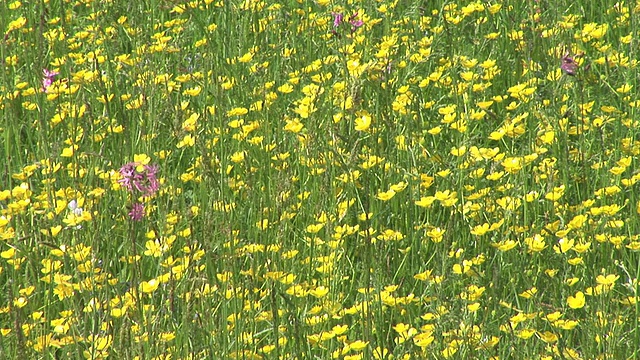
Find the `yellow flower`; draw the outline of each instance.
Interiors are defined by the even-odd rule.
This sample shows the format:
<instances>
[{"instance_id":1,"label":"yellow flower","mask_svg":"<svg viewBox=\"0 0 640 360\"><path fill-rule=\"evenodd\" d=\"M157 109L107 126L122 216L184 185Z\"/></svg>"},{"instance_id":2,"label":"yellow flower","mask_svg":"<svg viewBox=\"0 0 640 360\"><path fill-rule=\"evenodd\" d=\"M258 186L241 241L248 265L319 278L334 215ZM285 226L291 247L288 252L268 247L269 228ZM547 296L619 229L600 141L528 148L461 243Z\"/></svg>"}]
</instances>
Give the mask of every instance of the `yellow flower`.
<instances>
[{"instance_id":1,"label":"yellow flower","mask_svg":"<svg viewBox=\"0 0 640 360\"><path fill-rule=\"evenodd\" d=\"M349 328L348 325L337 325L332 328L332 332L336 335L341 335L345 333Z\"/></svg>"},{"instance_id":2,"label":"yellow flower","mask_svg":"<svg viewBox=\"0 0 640 360\"><path fill-rule=\"evenodd\" d=\"M368 131L371 125L372 120L371 116L367 113L365 113L355 119L355 130L360 131Z\"/></svg>"},{"instance_id":3,"label":"yellow flower","mask_svg":"<svg viewBox=\"0 0 640 360\"><path fill-rule=\"evenodd\" d=\"M426 235L434 242L437 243L441 242L446 231L446 230L437 227L427 231Z\"/></svg>"},{"instance_id":4,"label":"yellow flower","mask_svg":"<svg viewBox=\"0 0 640 360\"><path fill-rule=\"evenodd\" d=\"M567 300L567 303L570 308L575 309L579 309L585 306L585 296L583 292L579 291L574 295L576 296L569 296Z\"/></svg>"},{"instance_id":5,"label":"yellow flower","mask_svg":"<svg viewBox=\"0 0 640 360\"><path fill-rule=\"evenodd\" d=\"M405 189L407 185L407 183L405 182L400 182L396 184L390 186L390 189L396 192L399 192Z\"/></svg>"},{"instance_id":6,"label":"yellow flower","mask_svg":"<svg viewBox=\"0 0 640 360\"><path fill-rule=\"evenodd\" d=\"M463 145L457 148L452 148L450 152L452 155L457 157L461 156L465 154L467 150L467 146Z\"/></svg>"},{"instance_id":7,"label":"yellow flower","mask_svg":"<svg viewBox=\"0 0 640 360\"><path fill-rule=\"evenodd\" d=\"M163 253L165 249L163 245L159 240L148 240L145 245L146 249L144 253L145 256L158 257L162 256Z\"/></svg>"},{"instance_id":8,"label":"yellow flower","mask_svg":"<svg viewBox=\"0 0 640 360\"><path fill-rule=\"evenodd\" d=\"M535 330L531 329L523 329L515 332L517 333L515 334L518 338L525 339L525 340L531 338L536 332Z\"/></svg>"},{"instance_id":9,"label":"yellow flower","mask_svg":"<svg viewBox=\"0 0 640 360\"><path fill-rule=\"evenodd\" d=\"M17 30L21 28L26 24L27 20L24 16L22 16L17 19L10 22L9 23L5 35L14 30Z\"/></svg>"},{"instance_id":10,"label":"yellow flower","mask_svg":"<svg viewBox=\"0 0 640 360\"><path fill-rule=\"evenodd\" d=\"M129 110L135 110L140 108L143 104L145 100L145 97L141 94L139 97L129 102L125 105L125 108Z\"/></svg>"},{"instance_id":11,"label":"yellow flower","mask_svg":"<svg viewBox=\"0 0 640 360\"><path fill-rule=\"evenodd\" d=\"M489 224L487 223L483 223L485 224L478 225L474 227L471 231L471 234L478 236L481 236L485 234L489 231Z\"/></svg>"},{"instance_id":12,"label":"yellow flower","mask_svg":"<svg viewBox=\"0 0 640 360\"><path fill-rule=\"evenodd\" d=\"M449 358L453 356L458 351L460 340L452 340L447 347L441 352L443 357L445 358Z\"/></svg>"},{"instance_id":13,"label":"yellow flower","mask_svg":"<svg viewBox=\"0 0 640 360\"><path fill-rule=\"evenodd\" d=\"M392 327L397 332L401 334L407 332L410 328L412 326L403 323L399 323Z\"/></svg>"},{"instance_id":14,"label":"yellow flower","mask_svg":"<svg viewBox=\"0 0 640 360\"><path fill-rule=\"evenodd\" d=\"M247 52L239 58L238 59L239 62L244 63L250 62L253 58L254 54L250 52Z\"/></svg>"},{"instance_id":15,"label":"yellow flower","mask_svg":"<svg viewBox=\"0 0 640 360\"><path fill-rule=\"evenodd\" d=\"M248 113L248 109L242 107L238 107L228 111L226 115L229 117L234 116L242 116L247 114Z\"/></svg>"},{"instance_id":16,"label":"yellow flower","mask_svg":"<svg viewBox=\"0 0 640 360\"><path fill-rule=\"evenodd\" d=\"M558 336L553 333L549 331L545 331L544 333L536 332L536 333L540 338L542 340L547 343L554 343L558 341Z\"/></svg>"},{"instance_id":17,"label":"yellow flower","mask_svg":"<svg viewBox=\"0 0 640 360\"><path fill-rule=\"evenodd\" d=\"M8 8L11 10L15 10L21 7L22 5L22 3L20 1L16 0L9 4Z\"/></svg>"},{"instance_id":18,"label":"yellow flower","mask_svg":"<svg viewBox=\"0 0 640 360\"><path fill-rule=\"evenodd\" d=\"M617 275L610 274L610 275L603 276L605 275L600 275L596 278L596 282L599 284L603 285L608 286L614 285L615 283L619 278L619 276Z\"/></svg>"},{"instance_id":19,"label":"yellow flower","mask_svg":"<svg viewBox=\"0 0 640 360\"><path fill-rule=\"evenodd\" d=\"M306 228L306 232L311 233L317 233L323 228L325 224L321 223L317 223L319 224L312 224L307 226Z\"/></svg>"},{"instance_id":20,"label":"yellow flower","mask_svg":"<svg viewBox=\"0 0 640 360\"><path fill-rule=\"evenodd\" d=\"M356 351L360 351L364 349L370 343L359 340L357 340L350 344L349 343L349 348L352 350Z\"/></svg>"},{"instance_id":21,"label":"yellow flower","mask_svg":"<svg viewBox=\"0 0 640 360\"><path fill-rule=\"evenodd\" d=\"M588 41L592 39L601 39L606 33L608 29L608 24L599 25L595 23L588 23L584 25L581 33L583 41Z\"/></svg>"},{"instance_id":22,"label":"yellow flower","mask_svg":"<svg viewBox=\"0 0 640 360\"><path fill-rule=\"evenodd\" d=\"M428 208L435 202L436 198L433 196L429 196L427 197L421 197L421 199L416 201L415 202L416 205L421 207ZM640 204L639 207L640 209Z\"/></svg>"},{"instance_id":23,"label":"yellow flower","mask_svg":"<svg viewBox=\"0 0 640 360\"><path fill-rule=\"evenodd\" d=\"M184 94L190 96L194 97L200 94L202 90L203 89L199 86L198 86L184 90Z\"/></svg>"},{"instance_id":24,"label":"yellow flower","mask_svg":"<svg viewBox=\"0 0 640 360\"><path fill-rule=\"evenodd\" d=\"M230 160L235 163L239 163L245 160L245 151L238 151L231 155Z\"/></svg>"},{"instance_id":25,"label":"yellow flower","mask_svg":"<svg viewBox=\"0 0 640 360\"><path fill-rule=\"evenodd\" d=\"M536 287L531 287L533 288L528 289L518 295L526 299L529 299L535 296L535 295L538 291Z\"/></svg>"},{"instance_id":26,"label":"yellow flower","mask_svg":"<svg viewBox=\"0 0 640 360\"><path fill-rule=\"evenodd\" d=\"M558 200L562 197L564 193L565 187L566 186L562 185L554 188L552 192L550 192L545 195L545 199L553 201L557 201Z\"/></svg>"},{"instance_id":27,"label":"yellow flower","mask_svg":"<svg viewBox=\"0 0 640 360\"><path fill-rule=\"evenodd\" d=\"M376 198L383 201L387 201L394 197L396 193L397 192L392 189L389 190L385 192L381 192L376 195Z\"/></svg>"},{"instance_id":28,"label":"yellow flower","mask_svg":"<svg viewBox=\"0 0 640 360\"><path fill-rule=\"evenodd\" d=\"M432 277L432 270L424 270L426 271L413 275L414 279L421 281L425 281L431 279Z\"/></svg>"},{"instance_id":29,"label":"yellow flower","mask_svg":"<svg viewBox=\"0 0 640 360\"><path fill-rule=\"evenodd\" d=\"M625 84L624 84L618 88L616 88L616 92L621 93L619 94L624 94L629 92L633 87L633 85Z\"/></svg>"},{"instance_id":30,"label":"yellow flower","mask_svg":"<svg viewBox=\"0 0 640 360\"><path fill-rule=\"evenodd\" d=\"M160 334L160 339L165 342L167 342L173 340L176 336L174 332L165 332Z\"/></svg>"},{"instance_id":31,"label":"yellow flower","mask_svg":"<svg viewBox=\"0 0 640 360\"><path fill-rule=\"evenodd\" d=\"M454 264L452 268L454 274L458 274L459 275L464 274L470 271L472 263L466 260L463 260L462 265L460 264Z\"/></svg>"},{"instance_id":32,"label":"yellow flower","mask_svg":"<svg viewBox=\"0 0 640 360\"><path fill-rule=\"evenodd\" d=\"M497 243L492 243L491 245L501 251L508 251L514 248L517 244L517 242L513 240L509 239L505 240L504 240Z\"/></svg>"},{"instance_id":33,"label":"yellow flower","mask_svg":"<svg viewBox=\"0 0 640 360\"><path fill-rule=\"evenodd\" d=\"M504 129L500 128L498 130L494 131L489 135L489 139L492 140L500 140L504 137L505 133L506 133Z\"/></svg>"},{"instance_id":34,"label":"yellow flower","mask_svg":"<svg viewBox=\"0 0 640 360\"><path fill-rule=\"evenodd\" d=\"M584 215L580 214L575 216L574 217L567 225L568 230L569 229L578 229L582 227L587 219L588 218Z\"/></svg>"},{"instance_id":35,"label":"yellow flower","mask_svg":"<svg viewBox=\"0 0 640 360\"><path fill-rule=\"evenodd\" d=\"M361 353L356 353L358 354L350 355L345 355L343 359L346 360L362 360L363 356L363 354Z\"/></svg>"},{"instance_id":36,"label":"yellow flower","mask_svg":"<svg viewBox=\"0 0 640 360\"><path fill-rule=\"evenodd\" d=\"M314 103L315 99L316 98L312 97L307 96L298 101L298 105L293 111L298 114L301 118L305 119L309 117L312 113L314 113L317 109Z\"/></svg>"},{"instance_id":37,"label":"yellow flower","mask_svg":"<svg viewBox=\"0 0 640 360\"><path fill-rule=\"evenodd\" d=\"M514 174L518 172L522 169L523 164L522 162L522 158L509 157L504 160L503 160L502 164L505 170L509 173Z\"/></svg>"},{"instance_id":38,"label":"yellow flower","mask_svg":"<svg viewBox=\"0 0 640 360\"><path fill-rule=\"evenodd\" d=\"M545 249L547 246L542 236L536 233L533 237L529 237L524 240L529 249L529 252L539 252Z\"/></svg>"},{"instance_id":39,"label":"yellow flower","mask_svg":"<svg viewBox=\"0 0 640 360\"><path fill-rule=\"evenodd\" d=\"M553 247L555 252L559 254L562 253L566 253L573 248L575 241L572 239L567 240L566 238L561 238L558 240L558 244ZM558 236L558 233L556 233L556 236Z\"/></svg>"},{"instance_id":40,"label":"yellow flower","mask_svg":"<svg viewBox=\"0 0 640 360\"><path fill-rule=\"evenodd\" d=\"M324 286L318 286L318 287L314 289L309 291L310 292L308 293L317 298L321 298L327 295L330 289Z\"/></svg>"},{"instance_id":41,"label":"yellow flower","mask_svg":"<svg viewBox=\"0 0 640 360\"><path fill-rule=\"evenodd\" d=\"M432 332L423 332L413 337L413 341L415 345L422 348L426 347L432 343L435 339Z\"/></svg>"},{"instance_id":42,"label":"yellow flower","mask_svg":"<svg viewBox=\"0 0 640 360\"><path fill-rule=\"evenodd\" d=\"M183 137L183 139L177 144L177 148L190 147L194 146L195 144L195 140L192 135L188 134Z\"/></svg>"},{"instance_id":43,"label":"yellow flower","mask_svg":"<svg viewBox=\"0 0 640 360\"><path fill-rule=\"evenodd\" d=\"M267 229L269 224L269 220L267 219L262 219L262 220L257 222L256 225L259 229L263 230Z\"/></svg>"},{"instance_id":44,"label":"yellow flower","mask_svg":"<svg viewBox=\"0 0 640 360\"><path fill-rule=\"evenodd\" d=\"M290 93L294 91L294 89L292 85L288 83L286 83L276 89L283 94L287 94Z\"/></svg>"},{"instance_id":45,"label":"yellow flower","mask_svg":"<svg viewBox=\"0 0 640 360\"><path fill-rule=\"evenodd\" d=\"M10 259L14 257L16 252L14 247L9 247L8 249L0 253L0 256L5 259Z\"/></svg>"},{"instance_id":46,"label":"yellow flower","mask_svg":"<svg viewBox=\"0 0 640 360\"><path fill-rule=\"evenodd\" d=\"M491 14L495 14L501 9L502 5L503 4L495 4L491 6L488 9L490 13Z\"/></svg>"},{"instance_id":47,"label":"yellow flower","mask_svg":"<svg viewBox=\"0 0 640 360\"><path fill-rule=\"evenodd\" d=\"M159 282L155 279L153 279L148 282L144 281L140 284L140 290L144 293L149 293L153 292L158 288L159 284Z\"/></svg>"},{"instance_id":48,"label":"yellow flower","mask_svg":"<svg viewBox=\"0 0 640 360\"><path fill-rule=\"evenodd\" d=\"M297 118L290 120L286 120L286 124L284 128L285 131L289 131L294 133L298 133L304 128L304 124Z\"/></svg>"}]
</instances>

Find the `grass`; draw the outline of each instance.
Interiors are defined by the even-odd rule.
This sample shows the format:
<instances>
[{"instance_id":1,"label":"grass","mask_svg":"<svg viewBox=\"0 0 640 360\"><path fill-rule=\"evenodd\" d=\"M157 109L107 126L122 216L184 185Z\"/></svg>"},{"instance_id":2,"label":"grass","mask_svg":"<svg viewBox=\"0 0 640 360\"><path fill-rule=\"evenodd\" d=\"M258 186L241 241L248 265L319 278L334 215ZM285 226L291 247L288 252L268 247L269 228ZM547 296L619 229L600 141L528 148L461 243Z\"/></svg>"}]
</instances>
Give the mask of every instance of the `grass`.
<instances>
[{"instance_id":1,"label":"grass","mask_svg":"<svg viewBox=\"0 0 640 360\"><path fill-rule=\"evenodd\" d=\"M638 295L640 232L637 157L640 152L638 109L638 2L582 1L567 2L355 1L215 1L84 1L3 2L0 20L4 34L0 51L1 168L0 177L0 358L59 359L375 359L504 358L579 359L638 358L640 345Z\"/></svg>"}]
</instances>

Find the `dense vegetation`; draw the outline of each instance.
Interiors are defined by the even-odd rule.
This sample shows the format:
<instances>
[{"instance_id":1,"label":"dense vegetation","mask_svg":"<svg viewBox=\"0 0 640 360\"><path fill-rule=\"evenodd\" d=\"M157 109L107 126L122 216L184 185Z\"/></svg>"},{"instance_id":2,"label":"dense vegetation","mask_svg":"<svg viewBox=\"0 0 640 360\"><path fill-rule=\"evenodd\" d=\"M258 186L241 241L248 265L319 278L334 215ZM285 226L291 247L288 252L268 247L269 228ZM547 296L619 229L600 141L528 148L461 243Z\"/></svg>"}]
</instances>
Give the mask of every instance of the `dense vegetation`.
<instances>
[{"instance_id":1,"label":"dense vegetation","mask_svg":"<svg viewBox=\"0 0 640 360\"><path fill-rule=\"evenodd\" d=\"M0 359L434 359L449 358L621 359L638 357L640 214L638 53L639 1L358 1L158 0L150 1L80 0L6 1L1 4L0 117Z\"/></svg>"}]
</instances>

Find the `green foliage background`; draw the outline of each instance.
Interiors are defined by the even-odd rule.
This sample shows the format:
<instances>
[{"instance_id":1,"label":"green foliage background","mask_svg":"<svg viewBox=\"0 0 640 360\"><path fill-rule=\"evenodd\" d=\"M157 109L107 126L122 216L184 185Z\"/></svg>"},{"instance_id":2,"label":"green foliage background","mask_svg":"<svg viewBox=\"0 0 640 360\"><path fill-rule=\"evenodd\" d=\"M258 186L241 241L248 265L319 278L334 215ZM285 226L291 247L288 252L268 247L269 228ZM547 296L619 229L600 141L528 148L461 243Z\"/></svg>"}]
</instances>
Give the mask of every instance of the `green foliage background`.
<instances>
[{"instance_id":1,"label":"green foliage background","mask_svg":"<svg viewBox=\"0 0 640 360\"><path fill-rule=\"evenodd\" d=\"M347 359L508 358L575 359L636 358L640 347L638 297L640 233L637 159L640 149L638 134L638 1L581 1L303 1L142 1L3 1L1 15L0 117L0 358L83 359ZM128 162L159 166L160 190L148 197L121 187L120 168ZM135 222L128 215L134 203L145 204L144 219ZM46 85L44 70L58 73Z\"/></svg>"}]
</instances>

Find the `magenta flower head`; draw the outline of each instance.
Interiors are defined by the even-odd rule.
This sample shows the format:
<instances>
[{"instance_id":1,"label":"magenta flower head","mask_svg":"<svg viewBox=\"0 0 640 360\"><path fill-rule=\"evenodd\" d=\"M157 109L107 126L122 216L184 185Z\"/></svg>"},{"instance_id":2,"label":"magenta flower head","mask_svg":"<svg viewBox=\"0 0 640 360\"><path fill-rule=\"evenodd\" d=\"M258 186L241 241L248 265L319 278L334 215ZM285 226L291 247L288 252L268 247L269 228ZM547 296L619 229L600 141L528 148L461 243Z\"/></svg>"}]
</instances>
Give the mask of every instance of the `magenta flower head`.
<instances>
[{"instance_id":1,"label":"magenta flower head","mask_svg":"<svg viewBox=\"0 0 640 360\"><path fill-rule=\"evenodd\" d=\"M145 214L145 209L144 204L140 203L134 203L131 208L130 212L128 214L131 220L134 221L138 221L142 220Z\"/></svg>"},{"instance_id":2,"label":"magenta flower head","mask_svg":"<svg viewBox=\"0 0 640 360\"><path fill-rule=\"evenodd\" d=\"M333 26L336 28L339 27L342 22L343 18L343 14L339 13L332 13L334 18Z\"/></svg>"},{"instance_id":3,"label":"magenta flower head","mask_svg":"<svg viewBox=\"0 0 640 360\"><path fill-rule=\"evenodd\" d=\"M357 19L358 13L357 11L356 13L352 15L349 19L349 22L352 26L352 31L356 31L354 30L360 27L364 24L362 20Z\"/></svg>"},{"instance_id":4,"label":"magenta flower head","mask_svg":"<svg viewBox=\"0 0 640 360\"><path fill-rule=\"evenodd\" d=\"M567 53L563 56L562 61L561 70L568 75L573 76L575 76L577 72L578 68L578 66L576 62L572 56L571 57L569 53Z\"/></svg>"},{"instance_id":5,"label":"magenta flower head","mask_svg":"<svg viewBox=\"0 0 640 360\"><path fill-rule=\"evenodd\" d=\"M55 77L60 74L59 73L55 71L50 71L47 69L43 69L43 76L44 74L41 91L46 92L47 90L52 84L55 79Z\"/></svg>"},{"instance_id":6,"label":"magenta flower head","mask_svg":"<svg viewBox=\"0 0 640 360\"><path fill-rule=\"evenodd\" d=\"M119 171L122 177L118 182L131 193L144 196L153 196L159 189L159 181L157 178L158 165L145 165L134 162L130 162L122 166Z\"/></svg>"}]
</instances>

